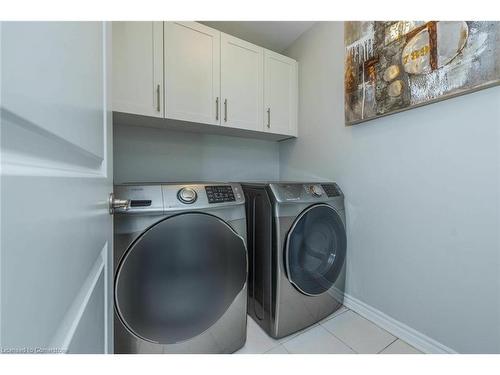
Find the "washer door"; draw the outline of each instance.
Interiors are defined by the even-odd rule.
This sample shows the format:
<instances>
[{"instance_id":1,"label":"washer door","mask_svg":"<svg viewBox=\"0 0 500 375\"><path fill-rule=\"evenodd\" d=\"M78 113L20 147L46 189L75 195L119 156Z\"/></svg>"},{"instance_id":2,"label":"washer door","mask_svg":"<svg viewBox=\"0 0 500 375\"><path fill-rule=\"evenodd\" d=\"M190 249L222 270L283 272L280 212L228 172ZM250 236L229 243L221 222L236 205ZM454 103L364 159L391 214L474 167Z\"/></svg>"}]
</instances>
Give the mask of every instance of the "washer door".
<instances>
[{"instance_id":1,"label":"washer door","mask_svg":"<svg viewBox=\"0 0 500 375\"><path fill-rule=\"evenodd\" d=\"M179 342L195 337L208 329L223 315L244 286L247 275L247 255L244 240L225 222L214 216L201 213L186 213L170 217L159 222L148 229L132 244L122 258L116 272L115 283L115 306L119 317L128 330L141 339L160 344L170 344Z\"/></svg>"},{"instance_id":2,"label":"washer door","mask_svg":"<svg viewBox=\"0 0 500 375\"><path fill-rule=\"evenodd\" d=\"M302 212L294 223L287 237L285 252L285 262L289 281L302 293L311 296L322 294L332 287L339 275L345 260L346 250L346 232L342 221L336 210L327 204L320 204L310 207Z\"/></svg>"}]
</instances>

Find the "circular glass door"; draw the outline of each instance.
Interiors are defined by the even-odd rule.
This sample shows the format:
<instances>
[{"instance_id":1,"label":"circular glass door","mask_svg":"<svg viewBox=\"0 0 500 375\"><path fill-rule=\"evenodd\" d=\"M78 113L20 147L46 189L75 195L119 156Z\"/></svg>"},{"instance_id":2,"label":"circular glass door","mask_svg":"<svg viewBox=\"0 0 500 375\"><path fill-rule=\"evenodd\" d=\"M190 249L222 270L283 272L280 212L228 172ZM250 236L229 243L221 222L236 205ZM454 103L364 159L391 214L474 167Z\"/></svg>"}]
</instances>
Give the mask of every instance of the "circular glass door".
<instances>
[{"instance_id":1,"label":"circular glass door","mask_svg":"<svg viewBox=\"0 0 500 375\"><path fill-rule=\"evenodd\" d=\"M243 239L226 223L215 216L199 213L186 213L164 219L148 229L132 244L122 258L116 272L115 283L115 306L120 319L130 332L143 339L154 343L169 344L180 342L196 336L207 330L223 315L245 284L247 275L247 264L246 247Z\"/></svg>"},{"instance_id":2,"label":"circular glass door","mask_svg":"<svg viewBox=\"0 0 500 375\"><path fill-rule=\"evenodd\" d=\"M300 292L312 296L321 294L330 289L337 279L340 273L345 260L346 250L346 232L342 221L338 213L330 205L320 204L308 208L299 216L293 225L287 237L285 252L285 263L289 280Z\"/></svg>"}]
</instances>

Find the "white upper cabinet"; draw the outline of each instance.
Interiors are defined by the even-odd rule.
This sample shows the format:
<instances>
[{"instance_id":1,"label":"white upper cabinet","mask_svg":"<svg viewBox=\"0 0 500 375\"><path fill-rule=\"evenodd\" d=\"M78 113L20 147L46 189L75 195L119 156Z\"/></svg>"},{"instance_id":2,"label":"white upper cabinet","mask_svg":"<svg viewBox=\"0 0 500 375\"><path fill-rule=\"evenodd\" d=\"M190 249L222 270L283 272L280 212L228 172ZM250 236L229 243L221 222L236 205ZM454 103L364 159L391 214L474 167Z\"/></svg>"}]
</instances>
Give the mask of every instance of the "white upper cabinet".
<instances>
[{"instance_id":1,"label":"white upper cabinet","mask_svg":"<svg viewBox=\"0 0 500 375\"><path fill-rule=\"evenodd\" d=\"M263 131L263 119L262 115L263 101L263 48L223 33L221 33L221 73L222 125L235 128L259 131Z\"/></svg>"},{"instance_id":2,"label":"white upper cabinet","mask_svg":"<svg viewBox=\"0 0 500 375\"><path fill-rule=\"evenodd\" d=\"M158 117L163 117L163 22L113 22L113 41L112 45L113 53L113 69L112 73L113 79L113 110L116 111Z\"/></svg>"},{"instance_id":3,"label":"white upper cabinet","mask_svg":"<svg viewBox=\"0 0 500 375\"><path fill-rule=\"evenodd\" d=\"M297 63L295 60L265 49L264 56L264 118L265 130L273 133L297 136L297 87L298 83L297 74Z\"/></svg>"},{"instance_id":4,"label":"white upper cabinet","mask_svg":"<svg viewBox=\"0 0 500 375\"><path fill-rule=\"evenodd\" d=\"M195 22L165 22L164 34L165 78L165 118L216 125L220 124L220 32L216 30Z\"/></svg>"},{"instance_id":5,"label":"white upper cabinet","mask_svg":"<svg viewBox=\"0 0 500 375\"><path fill-rule=\"evenodd\" d=\"M113 109L116 113L114 118L117 123L129 123L232 135L278 140L297 136L297 62L289 58L196 22L128 22L113 22ZM156 121L152 117L179 121Z\"/></svg>"}]
</instances>

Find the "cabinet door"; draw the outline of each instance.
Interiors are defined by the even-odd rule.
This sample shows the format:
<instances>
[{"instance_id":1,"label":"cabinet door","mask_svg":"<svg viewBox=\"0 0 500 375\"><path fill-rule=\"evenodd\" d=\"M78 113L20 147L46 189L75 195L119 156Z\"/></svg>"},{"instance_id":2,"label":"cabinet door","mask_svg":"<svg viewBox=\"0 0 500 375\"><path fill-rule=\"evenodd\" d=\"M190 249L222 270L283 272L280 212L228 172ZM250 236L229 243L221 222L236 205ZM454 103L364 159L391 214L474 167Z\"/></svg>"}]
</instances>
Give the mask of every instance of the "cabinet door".
<instances>
[{"instance_id":1,"label":"cabinet door","mask_svg":"<svg viewBox=\"0 0 500 375\"><path fill-rule=\"evenodd\" d=\"M226 34L221 33L221 78L222 118L221 124L230 127L254 130L259 131L263 131L263 119L262 115L263 101L263 48L257 46Z\"/></svg>"},{"instance_id":2,"label":"cabinet door","mask_svg":"<svg viewBox=\"0 0 500 375\"><path fill-rule=\"evenodd\" d=\"M163 22L130 22L113 22L113 40L112 44L113 52L113 110L116 111L137 114L158 117L163 117Z\"/></svg>"},{"instance_id":3,"label":"cabinet door","mask_svg":"<svg viewBox=\"0 0 500 375\"><path fill-rule=\"evenodd\" d=\"M165 22L165 103L166 113L165 117L173 119L210 124L220 124L220 32L216 30L195 22Z\"/></svg>"},{"instance_id":4,"label":"cabinet door","mask_svg":"<svg viewBox=\"0 0 500 375\"><path fill-rule=\"evenodd\" d=\"M265 129L269 132L297 136L297 62L285 56L266 50L264 54L264 119Z\"/></svg>"}]
</instances>

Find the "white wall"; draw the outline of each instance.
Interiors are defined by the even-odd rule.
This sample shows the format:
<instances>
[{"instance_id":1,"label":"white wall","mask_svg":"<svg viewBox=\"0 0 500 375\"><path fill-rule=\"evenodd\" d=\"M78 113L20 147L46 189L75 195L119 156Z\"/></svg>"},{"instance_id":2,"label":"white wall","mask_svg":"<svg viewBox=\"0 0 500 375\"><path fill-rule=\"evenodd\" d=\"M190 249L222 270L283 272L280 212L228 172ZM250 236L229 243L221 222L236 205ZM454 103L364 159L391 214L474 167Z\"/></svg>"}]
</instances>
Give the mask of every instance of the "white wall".
<instances>
[{"instance_id":1,"label":"white wall","mask_svg":"<svg viewBox=\"0 0 500 375\"><path fill-rule=\"evenodd\" d=\"M299 61L300 102L299 107L299 139L280 144L280 175L281 179L336 180L345 192L347 204L349 246L347 293L459 352L500 352L500 87L492 88L351 127L344 127L343 102L343 23L317 23L285 52Z\"/></svg>"},{"instance_id":2,"label":"white wall","mask_svg":"<svg viewBox=\"0 0 500 375\"><path fill-rule=\"evenodd\" d=\"M114 129L114 183L134 182L217 181L230 181L275 180L279 177L278 156L278 143L260 140L193 133L172 131L163 129L115 124Z\"/></svg>"}]
</instances>

